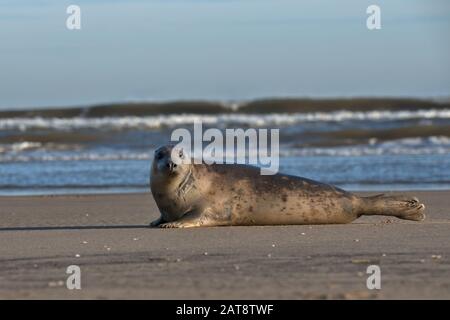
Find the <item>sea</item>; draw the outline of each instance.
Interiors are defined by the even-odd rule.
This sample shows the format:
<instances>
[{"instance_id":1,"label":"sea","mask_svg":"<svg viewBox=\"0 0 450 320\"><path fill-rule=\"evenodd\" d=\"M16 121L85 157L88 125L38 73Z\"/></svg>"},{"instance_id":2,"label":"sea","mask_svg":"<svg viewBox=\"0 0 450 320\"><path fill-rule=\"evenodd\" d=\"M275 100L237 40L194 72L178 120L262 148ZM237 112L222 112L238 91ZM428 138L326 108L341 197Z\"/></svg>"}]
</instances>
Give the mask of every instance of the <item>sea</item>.
<instances>
[{"instance_id":1,"label":"sea","mask_svg":"<svg viewBox=\"0 0 450 320\"><path fill-rule=\"evenodd\" d=\"M209 128L228 129L238 128L279 129L280 149L279 172L301 176L332 184L351 191L439 190L450 189L450 107L448 103L380 100L311 101L307 100L269 100L254 102L213 102L127 103L69 108L36 109L0 112L0 195L42 195L65 194L149 192L150 168L154 150L160 146L169 143L172 132L179 127L192 131L194 122L201 121L205 130Z\"/></svg>"}]
</instances>

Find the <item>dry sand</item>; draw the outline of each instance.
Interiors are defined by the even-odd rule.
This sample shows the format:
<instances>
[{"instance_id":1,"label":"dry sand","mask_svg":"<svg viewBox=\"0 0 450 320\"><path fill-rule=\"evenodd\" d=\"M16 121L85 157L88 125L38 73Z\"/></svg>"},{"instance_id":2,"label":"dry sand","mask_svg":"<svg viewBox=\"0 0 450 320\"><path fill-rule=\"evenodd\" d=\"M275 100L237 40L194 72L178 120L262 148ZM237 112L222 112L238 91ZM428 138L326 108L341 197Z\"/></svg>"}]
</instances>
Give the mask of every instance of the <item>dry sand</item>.
<instances>
[{"instance_id":1,"label":"dry sand","mask_svg":"<svg viewBox=\"0 0 450 320\"><path fill-rule=\"evenodd\" d=\"M78 196L24 197L0 197L0 298L114 298L235 299L273 299L324 298L353 299L388 298L450 298L450 191L411 192L427 205L428 219L420 224L386 217L364 217L349 225L247 227L227 227L168 230L147 228L148 223L159 215L151 194L92 195ZM381 265L382 290L368 290L366 286L366 267L371 264ZM65 285L67 267L73 264L81 266L81 290L68 290Z\"/></svg>"}]
</instances>

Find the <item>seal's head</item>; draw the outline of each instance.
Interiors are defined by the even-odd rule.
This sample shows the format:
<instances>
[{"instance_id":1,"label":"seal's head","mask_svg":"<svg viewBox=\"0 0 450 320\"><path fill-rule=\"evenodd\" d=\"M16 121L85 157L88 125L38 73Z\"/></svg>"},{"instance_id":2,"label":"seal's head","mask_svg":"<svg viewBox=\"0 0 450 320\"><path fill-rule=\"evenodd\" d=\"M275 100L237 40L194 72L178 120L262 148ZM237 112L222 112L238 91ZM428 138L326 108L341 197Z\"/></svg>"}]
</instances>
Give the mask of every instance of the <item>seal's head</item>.
<instances>
[{"instance_id":1,"label":"seal's head","mask_svg":"<svg viewBox=\"0 0 450 320\"><path fill-rule=\"evenodd\" d=\"M173 145L167 145L159 148L155 151L154 156L152 167L152 175L162 177L174 179L175 178L184 177L189 171L189 164L187 164L187 156L182 148L177 147Z\"/></svg>"}]
</instances>

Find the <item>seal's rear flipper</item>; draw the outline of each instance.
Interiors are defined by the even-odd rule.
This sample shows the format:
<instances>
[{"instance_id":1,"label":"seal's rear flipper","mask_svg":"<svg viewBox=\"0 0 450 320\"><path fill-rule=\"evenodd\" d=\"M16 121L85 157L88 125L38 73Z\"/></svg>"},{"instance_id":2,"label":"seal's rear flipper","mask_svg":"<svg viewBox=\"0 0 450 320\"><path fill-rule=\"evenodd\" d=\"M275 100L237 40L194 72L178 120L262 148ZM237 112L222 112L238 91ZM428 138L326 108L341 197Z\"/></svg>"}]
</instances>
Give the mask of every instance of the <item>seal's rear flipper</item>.
<instances>
[{"instance_id":1,"label":"seal's rear flipper","mask_svg":"<svg viewBox=\"0 0 450 320\"><path fill-rule=\"evenodd\" d=\"M402 219L416 221L423 221L425 218L424 210L426 205L420 203L416 197L401 196L386 196L382 194L374 196L362 198L363 202L362 215L381 215L394 216Z\"/></svg>"}]
</instances>

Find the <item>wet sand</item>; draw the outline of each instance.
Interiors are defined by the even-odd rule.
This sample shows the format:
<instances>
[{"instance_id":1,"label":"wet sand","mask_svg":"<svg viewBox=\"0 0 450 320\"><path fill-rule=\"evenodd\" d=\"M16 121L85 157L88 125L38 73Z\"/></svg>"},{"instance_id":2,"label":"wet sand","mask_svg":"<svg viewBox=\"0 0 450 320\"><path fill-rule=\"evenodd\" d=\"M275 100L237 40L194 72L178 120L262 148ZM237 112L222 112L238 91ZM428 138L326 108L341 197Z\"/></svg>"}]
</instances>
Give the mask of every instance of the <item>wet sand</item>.
<instances>
[{"instance_id":1,"label":"wet sand","mask_svg":"<svg viewBox=\"0 0 450 320\"><path fill-rule=\"evenodd\" d=\"M249 227L227 227L171 230L147 228L148 223L159 215L151 194L26 197L0 197L0 298L15 299L79 298L164 299L313 299L334 298L341 299L450 298L450 191L408 192L417 196L427 207L427 221L419 223L384 217L364 217L348 225ZM366 286L366 267L372 263L381 267L381 290L368 290ZM81 290L68 290L65 284L67 267L73 264L81 266Z\"/></svg>"}]
</instances>

